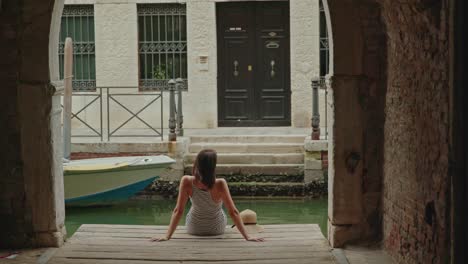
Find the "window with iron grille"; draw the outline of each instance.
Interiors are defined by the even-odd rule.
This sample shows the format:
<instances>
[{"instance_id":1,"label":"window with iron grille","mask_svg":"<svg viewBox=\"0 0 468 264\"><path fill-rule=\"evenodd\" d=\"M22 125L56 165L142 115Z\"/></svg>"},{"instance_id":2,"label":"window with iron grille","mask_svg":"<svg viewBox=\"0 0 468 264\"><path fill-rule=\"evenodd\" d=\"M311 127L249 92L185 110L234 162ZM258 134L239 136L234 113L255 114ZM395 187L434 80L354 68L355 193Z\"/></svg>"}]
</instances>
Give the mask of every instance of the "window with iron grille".
<instances>
[{"instance_id":1,"label":"window with iron grille","mask_svg":"<svg viewBox=\"0 0 468 264\"><path fill-rule=\"evenodd\" d=\"M186 84L187 74L187 46L186 23L186 8L185 4L139 4L138 9L139 67L139 85L141 90L158 89L163 89L167 87L167 81L171 79L182 78Z\"/></svg>"},{"instance_id":2,"label":"window with iron grille","mask_svg":"<svg viewBox=\"0 0 468 264\"><path fill-rule=\"evenodd\" d=\"M71 36L73 43L73 90L78 91L93 91L96 89L95 50L94 12L93 5L65 5L63 11L61 22L61 28L59 42L59 52L60 78L64 80L64 51L65 39Z\"/></svg>"},{"instance_id":3,"label":"window with iron grille","mask_svg":"<svg viewBox=\"0 0 468 264\"><path fill-rule=\"evenodd\" d=\"M320 76L324 76L328 74L329 72L329 43L326 18L325 13L325 12L322 1L320 1L320 55Z\"/></svg>"}]
</instances>

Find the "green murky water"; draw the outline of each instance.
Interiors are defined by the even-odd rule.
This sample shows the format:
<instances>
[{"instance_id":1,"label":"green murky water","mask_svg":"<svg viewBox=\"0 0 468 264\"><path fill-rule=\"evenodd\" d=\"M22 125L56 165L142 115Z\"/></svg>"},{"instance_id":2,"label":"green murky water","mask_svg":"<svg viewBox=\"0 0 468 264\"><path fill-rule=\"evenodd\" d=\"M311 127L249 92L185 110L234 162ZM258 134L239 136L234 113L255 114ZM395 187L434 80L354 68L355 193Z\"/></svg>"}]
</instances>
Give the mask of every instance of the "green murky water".
<instances>
[{"instance_id":1,"label":"green murky water","mask_svg":"<svg viewBox=\"0 0 468 264\"><path fill-rule=\"evenodd\" d=\"M70 236L83 224L124 224L147 225L168 225L170 220L171 214L176 202L175 200L133 200L127 202L105 207L79 207L66 208L66 224L68 236ZM304 224L315 223L319 224L323 234L326 235L327 215L327 199L317 199L313 200L235 200L237 208L241 211L245 209L251 209L257 212L257 215L259 224ZM181 225L185 224L185 217L183 217L180 224ZM185 213L187 213L190 205L187 204ZM230 224L233 222L229 219Z\"/></svg>"}]
</instances>

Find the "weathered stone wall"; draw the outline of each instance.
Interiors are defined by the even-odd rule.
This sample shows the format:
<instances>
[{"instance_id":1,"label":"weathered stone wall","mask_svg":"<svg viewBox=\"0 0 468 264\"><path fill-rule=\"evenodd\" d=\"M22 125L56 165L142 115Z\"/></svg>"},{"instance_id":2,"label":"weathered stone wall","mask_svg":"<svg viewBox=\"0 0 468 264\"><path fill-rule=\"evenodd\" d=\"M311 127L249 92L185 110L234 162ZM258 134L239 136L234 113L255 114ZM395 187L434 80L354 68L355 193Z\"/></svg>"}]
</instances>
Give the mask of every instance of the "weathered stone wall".
<instances>
[{"instance_id":1,"label":"weathered stone wall","mask_svg":"<svg viewBox=\"0 0 468 264\"><path fill-rule=\"evenodd\" d=\"M375 1L371 0L369 1L362 1L358 8L359 9L360 25L365 42L363 48L363 71L365 76L361 81L357 96L360 106L364 113L363 123L364 127L362 160L363 164L362 176L363 212L362 228L360 240L378 240L381 238L382 218L381 206L382 186L382 178L384 123L385 118L384 111L386 92L386 61L388 56L386 46L387 38L385 33L386 27L382 18L382 10L380 5Z\"/></svg>"},{"instance_id":2,"label":"weathered stone wall","mask_svg":"<svg viewBox=\"0 0 468 264\"><path fill-rule=\"evenodd\" d=\"M333 103L330 113L330 137L333 141L329 145L329 238L332 245L339 248L346 243L371 239L376 240L380 237L381 229L381 213L380 209L382 184L382 171L384 107L386 88L385 76L386 46L385 26L381 18L381 6L373 0L353 1L333 1L329 0L327 5L330 12L332 31L332 47L331 86L330 95Z\"/></svg>"},{"instance_id":3,"label":"weathered stone wall","mask_svg":"<svg viewBox=\"0 0 468 264\"><path fill-rule=\"evenodd\" d=\"M31 222L22 216L26 213L24 200L16 197L24 197L24 181L22 173L21 152L18 148L20 144L21 140L19 121L19 115L17 108L18 92L16 88L17 80L17 71L20 63L18 55L19 49L17 45L18 39L18 32L19 22L18 17L21 13L21 4L16 1L2 2L2 10L0 14L0 58L0 80L2 80L2 96L0 96L0 125L1 129L0 144L2 151L0 154L0 236L2 239L0 242L0 248L6 247L5 240L10 240L14 234L23 233L26 229L31 228Z\"/></svg>"},{"instance_id":4,"label":"weathered stone wall","mask_svg":"<svg viewBox=\"0 0 468 264\"><path fill-rule=\"evenodd\" d=\"M444 257L449 255L447 248L449 224L449 186L448 175L449 67L448 20L449 14L448 1L427 1L417 0L396 2L390 0L383 1L384 17L388 32L388 87L386 103L386 116L384 150L384 190L383 203L384 241L385 247L399 263L446 263Z\"/></svg>"},{"instance_id":5,"label":"weathered stone wall","mask_svg":"<svg viewBox=\"0 0 468 264\"><path fill-rule=\"evenodd\" d=\"M56 121L55 106L60 102L53 100L54 88L50 83L51 77L49 66L54 67L54 63L49 64L49 39L58 39L57 31L51 30L51 21L60 14L59 9L61 1L43 0L34 2L12 1L2 1L0 12L0 80L2 84L2 96L0 96L0 125L1 129L0 142L2 149L0 153L0 240L0 248L22 246L57 246L63 242L64 234L63 182L58 177L61 172L61 161L57 165L57 158L61 154L57 148L58 142Z\"/></svg>"}]
</instances>

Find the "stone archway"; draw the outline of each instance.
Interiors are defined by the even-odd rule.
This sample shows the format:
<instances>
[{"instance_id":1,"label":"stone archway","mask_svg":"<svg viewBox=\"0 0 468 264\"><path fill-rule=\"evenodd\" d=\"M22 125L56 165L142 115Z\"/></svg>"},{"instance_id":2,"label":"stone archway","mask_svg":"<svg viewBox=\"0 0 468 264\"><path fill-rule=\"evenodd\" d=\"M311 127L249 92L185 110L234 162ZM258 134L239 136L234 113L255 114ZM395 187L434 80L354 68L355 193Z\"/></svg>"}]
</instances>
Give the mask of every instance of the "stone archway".
<instances>
[{"instance_id":1,"label":"stone archway","mask_svg":"<svg viewBox=\"0 0 468 264\"><path fill-rule=\"evenodd\" d=\"M329 0L324 6L332 29L331 64L332 97L331 126L329 198L329 238L332 246L337 247L358 240L380 239L384 233L385 247L400 260L418 263L442 263L450 254L450 206L449 155L452 151L448 137L451 111L449 107L449 60L450 48L448 39L449 1L429 1L415 0L396 5L390 0ZM0 4L0 78L4 92L0 98L0 123L2 127L0 145L4 148L0 155L0 247L57 246L62 244L65 236L59 119L59 99L51 80L57 80L56 50L58 41L58 22L64 0L46 0L28 1L2 0Z\"/></svg>"},{"instance_id":2,"label":"stone archway","mask_svg":"<svg viewBox=\"0 0 468 264\"><path fill-rule=\"evenodd\" d=\"M64 225L63 183L61 164L60 108L57 93L60 85L51 85L58 77L57 47L60 16L64 0L43 0L31 2L21 2L9 1L1 7L12 17L1 18L11 27L1 29L12 40L6 48L1 50L1 54L14 54L6 64L11 66L7 73L18 77L19 82L10 82L6 86L12 94L8 99L14 98L15 103L9 102L18 111L13 114L13 136L8 143L12 150L7 154L16 156L5 168L12 178L0 181L13 186L13 193L2 194L1 201L7 201L0 211L13 212L8 219L9 223L0 229L3 237L10 237L9 245L57 246L63 242L65 236ZM373 237L380 232L379 216L381 185L380 147L382 132L366 138L367 133L379 131L383 122L380 107L384 105L381 87L385 87L382 77L384 69L377 63L381 62L384 50L370 56L372 44L385 46L378 5L374 2L329 0L325 5L328 23L333 30L331 49L332 96L334 101L331 133L333 142L330 146L331 169L329 218L330 222L329 235L332 246L342 246L345 242L365 236ZM371 149L364 149L366 144L376 146ZM368 114L374 110L376 114ZM19 15L21 20L15 20ZM350 115L354 117L351 123Z\"/></svg>"},{"instance_id":3,"label":"stone archway","mask_svg":"<svg viewBox=\"0 0 468 264\"><path fill-rule=\"evenodd\" d=\"M57 86L53 84L58 78L58 67L57 48L60 16L63 6L63 0L48 0L21 2L22 1L0 1L0 31L1 45L0 49L2 90L1 105L7 107L0 110L0 121L6 125L0 144L4 148L0 154L3 163L0 169L0 220L0 238L0 248L38 246L60 246L65 239L62 159L60 122L60 98L57 94Z\"/></svg>"},{"instance_id":4,"label":"stone archway","mask_svg":"<svg viewBox=\"0 0 468 264\"><path fill-rule=\"evenodd\" d=\"M450 59L452 49L450 36L454 5L451 1L428 1L416 0L398 4L390 0L328 0L327 8L332 29L333 53L331 74L333 103L331 130L329 198L329 238L332 246L339 247L357 240L382 240L386 250L400 262L423 263L443 263L450 259L451 232L450 228L451 212L450 164L453 146L449 139L451 119L454 115L449 97L451 84Z\"/></svg>"},{"instance_id":5,"label":"stone archway","mask_svg":"<svg viewBox=\"0 0 468 264\"><path fill-rule=\"evenodd\" d=\"M382 227L381 220L382 173L383 157L384 114L386 88L386 29L382 20L380 4L375 1L347 1L329 0L324 2L330 39L330 76L331 90L329 94L332 105L330 110L329 169L329 216L328 237L332 247L341 247L346 243L358 240L380 240Z\"/></svg>"}]
</instances>

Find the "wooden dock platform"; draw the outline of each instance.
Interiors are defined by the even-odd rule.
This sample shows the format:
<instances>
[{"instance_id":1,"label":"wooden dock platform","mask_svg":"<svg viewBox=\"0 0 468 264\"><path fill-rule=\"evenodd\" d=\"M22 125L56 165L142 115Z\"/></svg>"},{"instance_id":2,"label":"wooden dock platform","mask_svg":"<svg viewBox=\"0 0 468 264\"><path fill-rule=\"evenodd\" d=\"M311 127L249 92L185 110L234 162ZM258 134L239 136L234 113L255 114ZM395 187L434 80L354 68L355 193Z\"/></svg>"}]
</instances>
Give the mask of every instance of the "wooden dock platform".
<instances>
[{"instance_id":1,"label":"wooden dock platform","mask_svg":"<svg viewBox=\"0 0 468 264\"><path fill-rule=\"evenodd\" d=\"M47 264L82 264L86 263L101 264L149 264L202 263L219 264L223 263L242 264L290 264L324 264L335 263L327 241L316 224L280 225L265 225L265 232L258 234L267 240L262 243L245 241L235 229L228 227L225 234L220 236L204 237L193 236L186 234L184 226L179 226L172 239L165 242L149 242L150 237L166 234L167 226L119 225L82 225L63 247L58 250Z\"/></svg>"}]
</instances>

